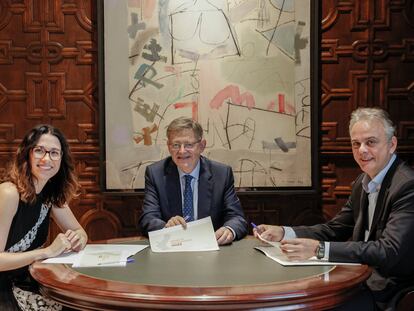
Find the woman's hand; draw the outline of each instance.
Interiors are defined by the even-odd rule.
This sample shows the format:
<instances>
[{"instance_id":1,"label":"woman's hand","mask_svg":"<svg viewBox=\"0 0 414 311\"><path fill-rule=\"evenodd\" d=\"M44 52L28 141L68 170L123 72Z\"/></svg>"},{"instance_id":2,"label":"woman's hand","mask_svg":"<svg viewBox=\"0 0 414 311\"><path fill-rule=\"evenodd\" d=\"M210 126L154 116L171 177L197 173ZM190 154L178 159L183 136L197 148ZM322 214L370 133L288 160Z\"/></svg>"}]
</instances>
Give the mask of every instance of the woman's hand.
<instances>
[{"instance_id":1,"label":"woman's hand","mask_svg":"<svg viewBox=\"0 0 414 311\"><path fill-rule=\"evenodd\" d=\"M52 207L52 216L55 221L66 237L71 244L71 250L78 252L85 247L88 240L87 234L75 217L67 204L62 207Z\"/></svg>"},{"instance_id":2,"label":"woman's hand","mask_svg":"<svg viewBox=\"0 0 414 311\"><path fill-rule=\"evenodd\" d=\"M71 250L78 252L84 248L86 246L87 240L83 233L83 230L78 230L74 231L69 229L69 230L66 231L65 235L71 244Z\"/></svg>"},{"instance_id":3,"label":"woman's hand","mask_svg":"<svg viewBox=\"0 0 414 311\"><path fill-rule=\"evenodd\" d=\"M46 258L53 257L57 256L63 253L71 250L71 243L68 239L65 234L61 233L59 233L53 242L47 247L45 249Z\"/></svg>"}]
</instances>

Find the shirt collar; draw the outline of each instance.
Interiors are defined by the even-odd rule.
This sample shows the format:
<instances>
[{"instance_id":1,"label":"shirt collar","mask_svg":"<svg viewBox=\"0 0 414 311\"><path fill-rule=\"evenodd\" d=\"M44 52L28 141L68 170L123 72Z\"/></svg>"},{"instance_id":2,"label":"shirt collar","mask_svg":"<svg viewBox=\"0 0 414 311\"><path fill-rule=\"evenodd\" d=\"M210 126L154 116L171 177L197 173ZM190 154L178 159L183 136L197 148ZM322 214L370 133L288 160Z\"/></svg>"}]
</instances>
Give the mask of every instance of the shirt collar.
<instances>
[{"instance_id":1,"label":"shirt collar","mask_svg":"<svg viewBox=\"0 0 414 311\"><path fill-rule=\"evenodd\" d=\"M393 154L387 165L371 180L370 179L370 178L366 173L364 177L363 176L362 184L364 191L368 193L378 192L380 188L383 180L389 169L395 160L397 155Z\"/></svg>"},{"instance_id":2,"label":"shirt collar","mask_svg":"<svg viewBox=\"0 0 414 311\"><path fill-rule=\"evenodd\" d=\"M180 179L181 179L186 175L190 175L196 180L198 180L199 176L200 168L200 160L199 160L196 166L191 173L188 174L184 172L177 167L178 169Z\"/></svg>"}]
</instances>

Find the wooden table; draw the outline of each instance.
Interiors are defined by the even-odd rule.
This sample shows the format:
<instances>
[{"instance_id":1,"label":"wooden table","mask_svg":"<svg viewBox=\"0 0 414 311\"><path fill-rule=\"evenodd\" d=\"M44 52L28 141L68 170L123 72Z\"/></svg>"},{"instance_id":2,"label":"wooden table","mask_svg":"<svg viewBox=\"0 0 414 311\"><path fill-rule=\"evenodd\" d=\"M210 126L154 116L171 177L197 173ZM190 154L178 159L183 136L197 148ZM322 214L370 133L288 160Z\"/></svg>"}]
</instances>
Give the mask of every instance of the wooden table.
<instances>
[{"instance_id":1,"label":"wooden table","mask_svg":"<svg viewBox=\"0 0 414 311\"><path fill-rule=\"evenodd\" d=\"M322 310L334 307L347 300L358 291L361 283L369 277L371 270L366 265L354 266L307 266L283 267L253 248L261 243L254 239L245 239L228 246L220 247L220 251L215 252L173 253L153 253L149 247L135 255L135 261L124 267L71 268L71 265L34 263L30 268L31 275L39 282L42 293L69 307L81 310L152 310L156 309L183 310L249 310L270 308L274 310ZM133 239L129 239L128 244L149 243Z\"/></svg>"}]
</instances>

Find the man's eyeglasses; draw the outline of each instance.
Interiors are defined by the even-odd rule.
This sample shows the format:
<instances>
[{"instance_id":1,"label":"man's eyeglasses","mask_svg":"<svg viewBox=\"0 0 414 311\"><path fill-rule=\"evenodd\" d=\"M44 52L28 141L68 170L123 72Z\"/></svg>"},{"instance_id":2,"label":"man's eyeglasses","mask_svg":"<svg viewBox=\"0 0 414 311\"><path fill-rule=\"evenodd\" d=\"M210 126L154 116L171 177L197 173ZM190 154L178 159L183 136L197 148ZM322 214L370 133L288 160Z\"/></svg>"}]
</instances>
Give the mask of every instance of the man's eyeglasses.
<instances>
[{"instance_id":1,"label":"man's eyeglasses","mask_svg":"<svg viewBox=\"0 0 414 311\"><path fill-rule=\"evenodd\" d=\"M35 146L33 149L33 154L34 158L39 159L43 159L47 153L48 154L49 154L50 159L54 161L60 160L62 155L62 151L58 149L52 149L48 151L42 146Z\"/></svg>"},{"instance_id":2,"label":"man's eyeglasses","mask_svg":"<svg viewBox=\"0 0 414 311\"><path fill-rule=\"evenodd\" d=\"M170 148L173 150L180 150L181 146L183 146L185 150L192 150L195 146L197 144L202 140L198 140L198 141L191 143L175 143L169 144Z\"/></svg>"}]
</instances>

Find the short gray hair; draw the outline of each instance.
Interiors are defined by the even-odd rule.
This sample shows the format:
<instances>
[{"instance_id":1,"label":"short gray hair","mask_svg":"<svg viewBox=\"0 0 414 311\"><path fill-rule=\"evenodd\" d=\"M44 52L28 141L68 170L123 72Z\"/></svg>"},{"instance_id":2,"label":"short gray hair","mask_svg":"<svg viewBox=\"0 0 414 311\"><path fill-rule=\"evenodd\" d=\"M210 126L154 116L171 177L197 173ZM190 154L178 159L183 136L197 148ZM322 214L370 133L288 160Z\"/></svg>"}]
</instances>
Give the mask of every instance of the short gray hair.
<instances>
[{"instance_id":1,"label":"short gray hair","mask_svg":"<svg viewBox=\"0 0 414 311\"><path fill-rule=\"evenodd\" d=\"M203 130L201 125L197 122L190 118L186 117L180 117L175 119L168 125L166 133L167 135L168 140L170 135L170 134L174 132L179 132L183 130L192 130L197 140L201 140L203 137Z\"/></svg>"},{"instance_id":2,"label":"short gray hair","mask_svg":"<svg viewBox=\"0 0 414 311\"><path fill-rule=\"evenodd\" d=\"M356 122L361 121L371 121L375 119L379 121L383 124L386 136L389 142L394 135L395 137L395 127L389 116L389 114L384 110L380 108L358 108L352 112L350 121L349 126L349 133L352 129Z\"/></svg>"}]
</instances>

